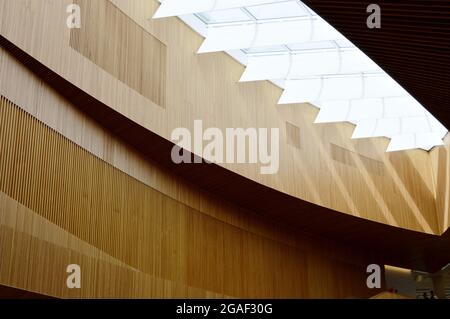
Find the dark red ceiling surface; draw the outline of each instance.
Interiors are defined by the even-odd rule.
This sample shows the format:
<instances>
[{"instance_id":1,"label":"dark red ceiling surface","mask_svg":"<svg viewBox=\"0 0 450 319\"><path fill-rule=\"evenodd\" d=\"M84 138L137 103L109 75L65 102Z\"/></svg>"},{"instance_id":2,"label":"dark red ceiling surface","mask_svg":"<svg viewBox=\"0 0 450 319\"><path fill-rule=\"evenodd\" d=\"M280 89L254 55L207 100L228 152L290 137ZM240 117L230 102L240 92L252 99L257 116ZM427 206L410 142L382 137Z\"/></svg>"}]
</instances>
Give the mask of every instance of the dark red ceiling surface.
<instances>
[{"instance_id":1,"label":"dark red ceiling surface","mask_svg":"<svg viewBox=\"0 0 450 319\"><path fill-rule=\"evenodd\" d=\"M347 0L303 0L307 5L331 24L362 50L388 73L448 128L450 128L450 90L449 86L450 68L450 0L433 1L415 0L369 1ZM372 3L380 5L381 11L381 29L369 29L366 23L368 15L367 6Z\"/></svg>"}]
</instances>

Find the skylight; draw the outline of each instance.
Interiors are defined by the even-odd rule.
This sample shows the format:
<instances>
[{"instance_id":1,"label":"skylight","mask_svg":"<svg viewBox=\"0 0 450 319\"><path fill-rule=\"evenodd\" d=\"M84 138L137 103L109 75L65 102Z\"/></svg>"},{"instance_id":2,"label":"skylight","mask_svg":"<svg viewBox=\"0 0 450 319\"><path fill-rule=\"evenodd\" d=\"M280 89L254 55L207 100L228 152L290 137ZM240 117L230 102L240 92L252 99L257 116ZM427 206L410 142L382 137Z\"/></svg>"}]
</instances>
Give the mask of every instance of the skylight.
<instances>
[{"instance_id":1,"label":"skylight","mask_svg":"<svg viewBox=\"0 0 450 319\"><path fill-rule=\"evenodd\" d=\"M197 52L202 53L225 51L247 67L239 82L269 80L284 89L278 104L309 103L320 109L315 123L351 122L356 125L351 139L385 136L391 139L387 151L396 151L417 148L427 150L443 144L442 140L449 131L404 89L372 60L334 28L299 0L159 0L163 3L152 18L178 16L206 39Z\"/></svg>"}]
</instances>

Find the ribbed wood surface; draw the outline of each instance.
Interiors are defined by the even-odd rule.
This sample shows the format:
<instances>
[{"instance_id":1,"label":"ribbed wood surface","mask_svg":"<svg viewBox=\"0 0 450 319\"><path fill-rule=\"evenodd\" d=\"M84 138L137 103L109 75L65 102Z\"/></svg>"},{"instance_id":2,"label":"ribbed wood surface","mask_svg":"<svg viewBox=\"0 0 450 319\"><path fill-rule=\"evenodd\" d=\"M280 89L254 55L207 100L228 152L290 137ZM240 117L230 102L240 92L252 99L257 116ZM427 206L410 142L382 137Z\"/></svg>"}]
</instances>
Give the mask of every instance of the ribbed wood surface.
<instances>
[{"instance_id":1,"label":"ribbed wood surface","mask_svg":"<svg viewBox=\"0 0 450 319\"><path fill-rule=\"evenodd\" d=\"M76 0L73 2L81 7L82 28L71 29L70 36L70 46L101 67L109 73L158 105L165 107L166 89L166 46L119 10L109 1ZM91 41L92 34L96 36L96 41Z\"/></svg>"},{"instance_id":2,"label":"ribbed wood surface","mask_svg":"<svg viewBox=\"0 0 450 319\"><path fill-rule=\"evenodd\" d=\"M366 296L370 295L365 286L365 263L358 264L346 261L344 255L336 259L337 247L319 244L324 250L311 250L311 245L300 244L310 240L299 234L296 243L288 244L239 228L204 214L159 192L113 167L62 136L1 96L0 109L0 190L3 194L0 199L0 249L3 253L0 268L0 283L49 295L63 297L87 297L200 296L275 297ZM70 263L79 263L85 275L84 289L69 292L65 286L65 267ZM365 254L355 253L354 258L364 260ZM165 285L171 287L168 293L164 289Z\"/></svg>"},{"instance_id":3,"label":"ribbed wood surface","mask_svg":"<svg viewBox=\"0 0 450 319\"><path fill-rule=\"evenodd\" d=\"M185 173L195 183L238 205L282 218L289 216L288 222L303 218L306 222L301 225L315 223L322 229L324 216L316 213L320 208L309 208L306 203L313 203L340 212L397 227L427 233L436 233L438 229L429 159L426 152L415 150L393 154L386 154L387 139L381 138L358 141L350 139L354 126L350 124L313 124L317 109L307 104L277 107L276 103L281 93L280 89L267 82L237 83L244 67L224 53L201 55L195 54L203 39L177 18L152 20L148 19L158 7L157 1L139 0L98 0L102 5L91 7L90 17L103 16L102 9L108 6L115 9L111 14L112 19L121 13L127 15L127 24L137 24L165 44L167 51L167 92L166 109L157 105L102 68L103 60L97 65L71 47L69 30L59 27L65 24L67 16L65 10L69 0L38 3L31 0L3 0L1 34L21 50L18 55L27 66L39 61L49 68L42 76L77 106L152 159L162 159L163 165L170 165L170 150L158 148L149 134L169 140L172 130L179 127L192 128L195 119L203 119L204 127L231 128L280 128L280 166L276 175L260 175L260 165L219 163L216 172L204 174L205 167L189 167ZM229 188L228 184L237 182L221 178L220 167L258 184L253 190L260 186L268 190L272 189L298 199L302 203L295 206L279 205L272 197L255 192L247 193L244 187ZM369 174L358 156L354 156L355 168L331 159L330 142L351 151L382 162L384 166L384 175ZM302 136L300 149L288 145L285 127L287 122L299 127ZM86 35L89 39L88 47L95 48L99 39L112 37L111 43L120 43L121 34L115 33L99 35L93 32ZM111 50L112 57L102 55L100 59L119 61L121 51ZM343 224L342 229L346 229L346 223L330 222L331 225ZM336 230L335 226L322 232L326 234ZM411 162L407 170L403 169L403 162ZM423 202L420 211L415 201ZM66 81L76 87L70 87L62 81ZM101 18L99 22L107 23Z\"/></svg>"}]
</instances>

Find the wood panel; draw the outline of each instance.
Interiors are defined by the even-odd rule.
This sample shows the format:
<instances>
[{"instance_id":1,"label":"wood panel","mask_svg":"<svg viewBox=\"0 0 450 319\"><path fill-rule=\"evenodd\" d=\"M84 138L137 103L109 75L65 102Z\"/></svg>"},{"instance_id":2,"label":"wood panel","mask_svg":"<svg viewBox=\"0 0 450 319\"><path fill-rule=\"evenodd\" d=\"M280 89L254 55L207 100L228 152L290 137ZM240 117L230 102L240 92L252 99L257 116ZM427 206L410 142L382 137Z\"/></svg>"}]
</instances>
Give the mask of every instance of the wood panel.
<instances>
[{"instance_id":1,"label":"wood panel","mask_svg":"<svg viewBox=\"0 0 450 319\"><path fill-rule=\"evenodd\" d=\"M7 41L0 41L7 48L21 61L26 61L26 68L6 54L4 56L4 78L15 78L23 85L20 89L9 81L2 81L4 89L15 101L20 101L27 109L53 127L95 154L149 185L153 185L173 198L180 199L207 214L236 225L249 225L263 235L273 234L273 227L260 226L260 216L251 222L246 219L248 212L236 215L229 209L224 209L224 199L250 209L261 216L270 216L275 220L287 222L292 227L345 243L354 248L358 246L362 249L381 253L389 264L417 269L434 271L448 262L450 246L441 238L404 230L334 212L327 209L286 195L224 170L215 165L175 165L167 157L172 147L171 143L119 115L106 106L71 84L59 77ZM223 200L219 209L204 197L202 192L196 192L193 184L209 190L209 194L214 193ZM64 101L38 80L28 67L68 99ZM168 168L171 174L162 174L147 162L148 158ZM136 150L117 142L116 136L143 153L135 157ZM78 108L94 118L104 128L92 123ZM24 86L32 94L28 95L22 94ZM174 179L173 173L181 175L182 179ZM289 236L282 232L284 238L289 241ZM180 182L187 179L192 184ZM34 96L39 96L37 104Z\"/></svg>"},{"instance_id":2,"label":"wood panel","mask_svg":"<svg viewBox=\"0 0 450 319\"><path fill-rule=\"evenodd\" d=\"M161 296L165 293L163 287L149 288L157 280L173 284L174 291L168 293L168 297L190 296L189 286L205 295L248 297L280 297L369 296L365 283L365 262L351 262L345 249L325 241L294 233L294 242L290 244L263 236L211 217L167 196L131 177L98 158L45 125L6 99L0 98L0 191L4 193L0 198L1 243L2 259L0 266L0 283L58 297L128 297ZM68 291L65 287L65 267L72 262L79 263L85 274L87 287L78 291ZM354 260L373 260L369 254L354 251ZM281 228L275 232L293 232L287 228ZM332 255L321 249L329 249Z\"/></svg>"},{"instance_id":3,"label":"wood panel","mask_svg":"<svg viewBox=\"0 0 450 319\"><path fill-rule=\"evenodd\" d=\"M81 9L82 27L71 29L70 38L70 46L87 58L133 89L162 107L165 107L166 81L166 48L164 44L145 30L119 10L109 1L74 0L74 4L79 5ZM97 37L97 41L91 41L92 34Z\"/></svg>"},{"instance_id":4,"label":"wood panel","mask_svg":"<svg viewBox=\"0 0 450 319\"><path fill-rule=\"evenodd\" d=\"M354 158L357 157L367 170L368 173L377 175L381 176L384 175L384 164L378 160L372 159L363 155L356 153L332 143L330 145L331 153L331 157L335 160L347 165L354 166L352 167L358 168L357 163Z\"/></svg>"},{"instance_id":5,"label":"wood panel","mask_svg":"<svg viewBox=\"0 0 450 319\"><path fill-rule=\"evenodd\" d=\"M318 110L308 104L277 107L276 103L281 93L280 89L267 82L251 83L237 83L243 70L242 66L224 53L200 55L195 54L202 41L201 37L177 19L148 20L159 4L155 1L141 0L110 0L114 5L134 22L165 44L167 52L166 109L160 107L70 47L70 30L61 26L65 24L66 16L65 8L71 1L67 0L43 2L39 5L29 0L1 0L3 14L0 32L2 36L54 72L47 79L57 87L55 74L87 93L98 102L138 125L129 127L118 121L110 124L123 135L146 151L153 149L150 140L146 142L141 136L146 131L169 140L172 129L180 127L192 128L194 119L203 119L205 127L216 127L222 129L229 127L281 128L280 151L280 171L273 175L260 175L258 165L238 164L218 164L223 168L266 187L307 202L311 202L334 211L405 229L434 234L438 234L438 227L429 154L419 150L404 152L395 155L396 161L386 154L387 139L380 138L361 141L350 140L354 126L349 124L312 124ZM330 143L383 163L384 175L370 174L361 157L354 155L356 168L333 161L330 150ZM300 128L303 138L301 151L288 145L284 128L287 121ZM85 101L75 94L68 96L74 104L88 112ZM93 46L100 36L89 32L87 41ZM110 121L103 118L107 112L97 113L99 121ZM301 218L300 208L294 212ZM211 181L204 181L209 185L216 185ZM227 188L225 181L220 187ZM245 197L239 204L244 205ZM118 52L114 59L119 60Z\"/></svg>"},{"instance_id":6,"label":"wood panel","mask_svg":"<svg viewBox=\"0 0 450 319\"><path fill-rule=\"evenodd\" d=\"M445 147L435 147L430 153L433 169L436 194L437 217L439 222L440 230L442 234L449 230L450 224L450 134L444 139Z\"/></svg>"},{"instance_id":7,"label":"wood panel","mask_svg":"<svg viewBox=\"0 0 450 319\"><path fill-rule=\"evenodd\" d=\"M301 149L301 135L300 128L288 122L286 122L286 132L287 144L296 147L297 149Z\"/></svg>"}]
</instances>

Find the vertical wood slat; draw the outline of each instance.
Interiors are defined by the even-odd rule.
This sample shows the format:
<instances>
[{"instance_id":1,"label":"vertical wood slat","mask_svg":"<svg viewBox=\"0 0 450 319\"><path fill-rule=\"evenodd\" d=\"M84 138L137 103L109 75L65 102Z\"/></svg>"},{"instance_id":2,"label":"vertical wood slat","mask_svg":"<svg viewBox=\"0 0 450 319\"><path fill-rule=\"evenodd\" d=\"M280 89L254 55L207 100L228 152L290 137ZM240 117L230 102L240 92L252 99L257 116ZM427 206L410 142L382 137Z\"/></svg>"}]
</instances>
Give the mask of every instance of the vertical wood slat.
<instances>
[{"instance_id":1,"label":"vertical wood slat","mask_svg":"<svg viewBox=\"0 0 450 319\"><path fill-rule=\"evenodd\" d=\"M70 46L112 75L161 107L165 107L166 83L166 59L167 51L165 45L116 8L112 2L106 1L74 0L74 3L80 6L83 19L83 27L79 29L72 29L70 36Z\"/></svg>"},{"instance_id":2,"label":"vertical wood slat","mask_svg":"<svg viewBox=\"0 0 450 319\"><path fill-rule=\"evenodd\" d=\"M302 297L311 295L344 297L354 291L365 297L365 266L338 261L330 257L317 258L317 252L311 253L244 230L210 217L167 196L134 179L81 148L2 97L0 107L0 191L76 237L145 274L168 282L170 286L157 288L156 296L166 291L168 297L188 297L187 287L194 287L200 291L240 297ZM73 292L67 292L62 285L67 261L79 261L92 282L82 296L125 296L130 297L149 296L148 286L140 295L130 284L135 275L122 270L99 266L99 262L67 250L62 250L23 234L20 230L33 227L33 219L26 218L24 213L18 213L15 232L1 252L8 265L1 264L2 278L8 278L8 283L23 288L31 287L60 296L78 296ZM331 279L339 289L331 290L322 289L317 277L308 277L311 269L320 266L322 272L332 272L336 277ZM66 244L69 238L60 232L51 234L41 233L42 238L55 235L56 240ZM7 236L6 230L2 229L0 237ZM62 273L55 278L54 271ZM342 278L339 274L350 274ZM40 274L37 280L35 270Z\"/></svg>"}]
</instances>

